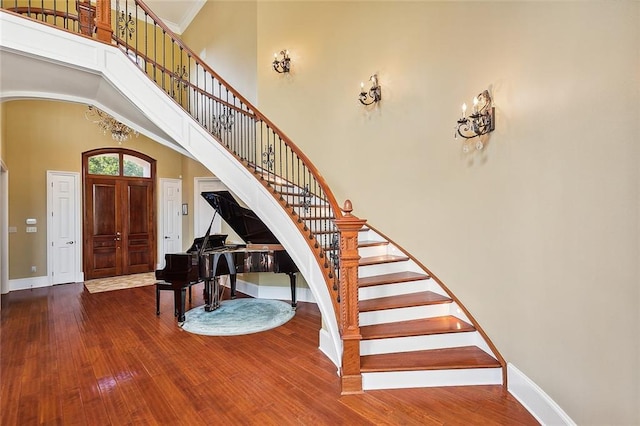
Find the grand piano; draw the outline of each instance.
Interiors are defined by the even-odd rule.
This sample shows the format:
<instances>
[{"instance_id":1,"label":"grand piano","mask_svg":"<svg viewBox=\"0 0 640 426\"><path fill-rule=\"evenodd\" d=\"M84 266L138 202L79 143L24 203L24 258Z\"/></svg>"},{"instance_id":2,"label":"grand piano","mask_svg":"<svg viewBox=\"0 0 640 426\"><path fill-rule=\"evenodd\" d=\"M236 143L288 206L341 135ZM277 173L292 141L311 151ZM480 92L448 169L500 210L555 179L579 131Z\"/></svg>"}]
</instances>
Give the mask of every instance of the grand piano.
<instances>
[{"instance_id":1,"label":"grand piano","mask_svg":"<svg viewBox=\"0 0 640 426\"><path fill-rule=\"evenodd\" d=\"M240 205L229 191L201 192L201 196L215 209L214 217L219 214L246 244L226 244L226 235L210 234L211 225L204 236L196 238L187 253L165 254L165 268L156 271L156 279L161 280L156 286L156 310L159 315L159 293L161 289L174 290L175 312L179 322L183 322L185 318L185 290L192 285L204 281L205 311L216 310L220 306L219 276L229 275L231 298L235 298L237 273L264 272L283 273L289 276L292 308L296 307L296 273L298 269L288 254L272 233L253 211Z\"/></svg>"}]
</instances>

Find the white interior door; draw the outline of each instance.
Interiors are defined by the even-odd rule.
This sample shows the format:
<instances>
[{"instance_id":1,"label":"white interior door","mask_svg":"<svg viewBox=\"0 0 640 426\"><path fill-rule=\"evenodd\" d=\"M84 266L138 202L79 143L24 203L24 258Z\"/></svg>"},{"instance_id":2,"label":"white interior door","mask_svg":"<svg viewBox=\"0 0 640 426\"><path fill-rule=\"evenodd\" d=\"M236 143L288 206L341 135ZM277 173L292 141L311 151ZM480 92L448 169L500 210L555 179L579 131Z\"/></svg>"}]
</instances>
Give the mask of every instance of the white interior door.
<instances>
[{"instance_id":1,"label":"white interior door","mask_svg":"<svg viewBox=\"0 0 640 426\"><path fill-rule=\"evenodd\" d=\"M194 238L204 236L214 216L214 210L201 195L202 192L228 190L228 189L219 179L211 177L207 178L197 177L194 180ZM222 221L217 214L211 229L211 233L221 233Z\"/></svg>"},{"instance_id":2,"label":"white interior door","mask_svg":"<svg viewBox=\"0 0 640 426\"><path fill-rule=\"evenodd\" d=\"M80 225L79 184L80 174L72 172L61 172L47 171L48 209L49 213L47 226L48 244L48 275L51 285L82 281L80 256L81 250Z\"/></svg>"},{"instance_id":3,"label":"white interior door","mask_svg":"<svg viewBox=\"0 0 640 426\"><path fill-rule=\"evenodd\" d=\"M165 263L165 254L172 253L178 253L184 251L182 245L182 181L178 179L168 179L164 178L160 179L161 193L161 207L160 211L161 229L159 241L159 267L164 269Z\"/></svg>"}]
</instances>

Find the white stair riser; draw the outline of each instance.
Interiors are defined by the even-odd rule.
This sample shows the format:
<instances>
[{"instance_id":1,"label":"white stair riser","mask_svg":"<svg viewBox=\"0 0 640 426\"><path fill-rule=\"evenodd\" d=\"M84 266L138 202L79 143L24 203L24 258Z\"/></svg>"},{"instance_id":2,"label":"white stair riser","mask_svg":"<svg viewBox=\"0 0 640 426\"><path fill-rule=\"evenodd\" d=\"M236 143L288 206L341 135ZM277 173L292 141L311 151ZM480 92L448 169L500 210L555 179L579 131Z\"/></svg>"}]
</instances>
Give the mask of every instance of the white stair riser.
<instances>
[{"instance_id":1,"label":"white stair riser","mask_svg":"<svg viewBox=\"0 0 640 426\"><path fill-rule=\"evenodd\" d=\"M388 254L387 251L387 245L374 245L376 246L363 247L359 247L358 252L361 258L366 257L379 256Z\"/></svg>"},{"instance_id":2,"label":"white stair riser","mask_svg":"<svg viewBox=\"0 0 640 426\"><path fill-rule=\"evenodd\" d=\"M379 285L359 288L359 300L364 300L398 295L418 292L430 290L429 280L421 280L417 281L413 281Z\"/></svg>"},{"instance_id":3,"label":"white stair riser","mask_svg":"<svg viewBox=\"0 0 640 426\"><path fill-rule=\"evenodd\" d=\"M475 331L465 332L403 337L389 338L369 340L362 340L360 344L360 352L361 356L368 355L406 352L437 349L457 347L472 346L476 344L479 332Z\"/></svg>"},{"instance_id":4,"label":"white stair riser","mask_svg":"<svg viewBox=\"0 0 640 426\"><path fill-rule=\"evenodd\" d=\"M392 262L388 263L378 264L363 266L359 266L358 273L359 277L366 277L386 274L409 271L420 272L419 270L411 269L410 270L412 262L406 261L401 261L397 262Z\"/></svg>"},{"instance_id":5,"label":"white stair riser","mask_svg":"<svg viewBox=\"0 0 640 426\"><path fill-rule=\"evenodd\" d=\"M358 239L360 240L381 241L387 241L387 240L374 231L369 228L367 228L365 223L365 225L364 229L360 230L358 233Z\"/></svg>"},{"instance_id":6,"label":"white stair riser","mask_svg":"<svg viewBox=\"0 0 640 426\"><path fill-rule=\"evenodd\" d=\"M443 303L434 305L403 308L382 310L369 312L361 312L359 315L359 322L360 326L371 325L376 324L411 320L449 315L451 303Z\"/></svg>"},{"instance_id":7,"label":"white stair riser","mask_svg":"<svg viewBox=\"0 0 640 426\"><path fill-rule=\"evenodd\" d=\"M377 373L362 373L362 384L364 390L385 389L394 389L420 387L456 386L473 385L497 385L502 384L502 368L479 368L473 369L436 370L422 371L385 372Z\"/></svg>"}]
</instances>

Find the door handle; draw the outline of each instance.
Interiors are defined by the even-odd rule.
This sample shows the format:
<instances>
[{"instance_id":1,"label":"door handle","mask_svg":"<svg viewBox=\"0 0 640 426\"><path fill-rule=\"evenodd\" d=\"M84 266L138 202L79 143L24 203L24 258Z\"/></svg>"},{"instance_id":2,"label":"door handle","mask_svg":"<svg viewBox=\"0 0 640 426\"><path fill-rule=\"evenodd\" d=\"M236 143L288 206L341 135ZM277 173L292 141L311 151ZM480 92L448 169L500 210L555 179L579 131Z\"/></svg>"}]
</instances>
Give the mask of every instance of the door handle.
<instances>
[{"instance_id":1,"label":"door handle","mask_svg":"<svg viewBox=\"0 0 640 426\"><path fill-rule=\"evenodd\" d=\"M121 239L121 235L119 231L118 233L117 231L116 236L114 239L116 241L120 241Z\"/></svg>"},{"instance_id":2,"label":"door handle","mask_svg":"<svg viewBox=\"0 0 640 426\"><path fill-rule=\"evenodd\" d=\"M67 244L74 244L74 241L69 241L67 242L65 243Z\"/></svg>"},{"instance_id":3,"label":"door handle","mask_svg":"<svg viewBox=\"0 0 640 426\"><path fill-rule=\"evenodd\" d=\"M170 239L170 237L169 236L165 236L164 239Z\"/></svg>"}]
</instances>

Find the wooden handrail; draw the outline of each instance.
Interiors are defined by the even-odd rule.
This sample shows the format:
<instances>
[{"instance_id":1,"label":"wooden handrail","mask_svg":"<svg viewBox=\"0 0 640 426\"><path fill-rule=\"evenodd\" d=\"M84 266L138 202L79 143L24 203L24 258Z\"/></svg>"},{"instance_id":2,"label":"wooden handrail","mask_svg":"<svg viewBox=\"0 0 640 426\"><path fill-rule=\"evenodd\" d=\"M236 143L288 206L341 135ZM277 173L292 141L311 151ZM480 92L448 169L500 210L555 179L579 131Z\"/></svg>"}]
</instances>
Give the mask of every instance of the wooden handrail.
<instances>
[{"instance_id":1,"label":"wooden handrail","mask_svg":"<svg viewBox=\"0 0 640 426\"><path fill-rule=\"evenodd\" d=\"M257 118L255 112L249 113L228 102L223 99L210 94L192 83L188 80L174 77L169 77L176 81L185 85L195 92L214 100L219 103L237 112L253 118ZM170 76L173 76L173 71L169 69L145 54L140 52L136 52L136 56L142 58L146 64L150 64L161 72L165 73Z\"/></svg>"},{"instance_id":2,"label":"wooden handrail","mask_svg":"<svg viewBox=\"0 0 640 426\"><path fill-rule=\"evenodd\" d=\"M248 107L255 115L258 120L263 122L271 129L279 135L285 143L304 163L318 182L326 196L328 201L334 210L337 218L343 216L337 201L324 177L313 163L295 143L291 139L256 108L250 102L214 71L194 52L170 29L166 26L158 16L150 10L146 4L140 0L135 0L135 3L166 33L170 35L172 40L191 58L208 73L214 77L242 103ZM99 4L108 0L98 0Z\"/></svg>"}]
</instances>

